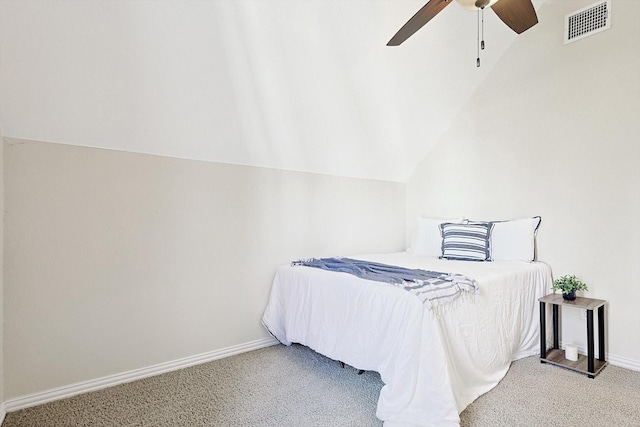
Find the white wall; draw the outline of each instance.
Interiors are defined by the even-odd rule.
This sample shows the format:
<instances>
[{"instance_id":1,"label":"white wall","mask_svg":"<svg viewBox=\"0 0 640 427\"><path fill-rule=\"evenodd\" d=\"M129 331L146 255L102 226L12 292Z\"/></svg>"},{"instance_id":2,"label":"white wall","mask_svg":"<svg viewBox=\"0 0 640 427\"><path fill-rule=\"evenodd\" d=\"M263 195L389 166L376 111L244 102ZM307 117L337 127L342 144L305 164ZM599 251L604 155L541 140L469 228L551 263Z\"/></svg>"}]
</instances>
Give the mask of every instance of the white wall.
<instances>
[{"instance_id":1,"label":"white wall","mask_svg":"<svg viewBox=\"0 0 640 427\"><path fill-rule=\"evenodd\" d=\"M404 188L403 184L188 160L5 138L6 213L5 218L5 396L6 400L249 342L269 337L260 322L276 266L302 257L396 251L404 249Z\"/></svg>"},{"instance_id":2,"label":"white wall","mask_svg":"<svg viewBox=\"0 0 640 427\"><path fill-rule=\"evenodd\" d=\"M3 296L4 292L4 146L2 134L2 126L0 123L0 424L5 417L4 394L4 329L3 325L4 313L4 300Z\"/></svg>"},{"instance_id":3,"label":"white wall","mask_svg":"<svg viewBox=\"0 0 640 427\"><path fill-rule=\"evenodd\" d=\"M541 215L543 219L538 236L538 257L551 265L555 276L573 273L585 281L591 289L584 296L608 300L607 350L616 363L640 368L640 288L637 284L640 273L640 227L637 220L640 214L640 145L637 140L640 133L640 20L640 2L633 0L612 1L612 28L600 34L563 46L563 19L566 14L592 4L591 0L556 0L545 3L538 12L540 23L518 39L428 156L407 184L407 212L408 236L412 232L416 214L449 217L463 215L475 219L505 219ZM585 346L585 325L578 312L567 311L564 315L562 340Z\"/></svg>"}]
</instances>

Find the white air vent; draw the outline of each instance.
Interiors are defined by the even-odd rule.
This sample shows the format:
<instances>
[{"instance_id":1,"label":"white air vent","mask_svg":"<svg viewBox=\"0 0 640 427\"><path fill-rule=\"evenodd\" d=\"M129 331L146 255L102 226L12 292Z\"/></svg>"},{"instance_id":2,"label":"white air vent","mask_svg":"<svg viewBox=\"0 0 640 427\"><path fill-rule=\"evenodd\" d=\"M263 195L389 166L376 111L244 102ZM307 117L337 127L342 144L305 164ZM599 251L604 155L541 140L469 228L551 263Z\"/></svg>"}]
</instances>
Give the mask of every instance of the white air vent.
<instances>
[{"instance_id":1,"label":"white air vent","mask_svg":"<svg viewBox=\"0 0 640 427\"><path fill-rule=\"evenodd\" d=\"M600 32L609 29L611 25L611 18L610 14L611 8L611 4L610 0L604 0L565 16L564 37L564 43L566 44Z\"/></svg>"}]
</instances>

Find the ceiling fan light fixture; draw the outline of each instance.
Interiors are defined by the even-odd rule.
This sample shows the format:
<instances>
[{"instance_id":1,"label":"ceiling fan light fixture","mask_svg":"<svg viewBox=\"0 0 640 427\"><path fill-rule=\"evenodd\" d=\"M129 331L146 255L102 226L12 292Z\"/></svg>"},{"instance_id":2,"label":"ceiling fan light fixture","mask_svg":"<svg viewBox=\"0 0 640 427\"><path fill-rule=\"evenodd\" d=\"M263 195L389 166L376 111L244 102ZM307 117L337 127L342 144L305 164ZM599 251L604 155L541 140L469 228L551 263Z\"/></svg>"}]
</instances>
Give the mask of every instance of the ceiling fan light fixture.
<instances>
[{"instance_id":1,"label":"ceiling fan light fixture","mask_svg":"<svg viewBox=\"0 0 640 427\"><path fill-rule=\"evenodd\" d=\"M457 1L464 9L472 11L475 11L481 7L480 5L485 4L482 7L489 7L498 2L498 0L457 0Z\"/></svg>"}]
</instances>

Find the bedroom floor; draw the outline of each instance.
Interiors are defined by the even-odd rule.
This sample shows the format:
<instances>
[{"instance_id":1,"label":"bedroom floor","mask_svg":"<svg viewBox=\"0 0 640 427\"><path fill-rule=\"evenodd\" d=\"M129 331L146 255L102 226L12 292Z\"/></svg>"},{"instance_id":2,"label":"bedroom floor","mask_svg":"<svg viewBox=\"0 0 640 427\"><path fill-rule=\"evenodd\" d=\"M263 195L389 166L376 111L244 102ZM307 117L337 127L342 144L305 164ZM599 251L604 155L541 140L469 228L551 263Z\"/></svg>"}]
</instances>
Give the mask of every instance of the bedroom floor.
<instances>
[{"instance_id":1,"label":"bedroom floor","mask_svg":"<svg viewBox=\"0 0 640 427\"><path fill-rule=\"evenodd\" d=\"M299 345L288 347L278 345L232 357L7 414L2 427L25 426L141 426L301 426L382 426L375 416L376 402L382 383L378 374L372 371L357 376L357 370L348 366L342 369L338 363ZM537 357L530 357L513 363L509 373L497 387L477 400L461 414L461 426L570 426L583 425L640 426L640 373L609 365L595 380L554 366L540 364Z\"/></svg>"}]
</instances>

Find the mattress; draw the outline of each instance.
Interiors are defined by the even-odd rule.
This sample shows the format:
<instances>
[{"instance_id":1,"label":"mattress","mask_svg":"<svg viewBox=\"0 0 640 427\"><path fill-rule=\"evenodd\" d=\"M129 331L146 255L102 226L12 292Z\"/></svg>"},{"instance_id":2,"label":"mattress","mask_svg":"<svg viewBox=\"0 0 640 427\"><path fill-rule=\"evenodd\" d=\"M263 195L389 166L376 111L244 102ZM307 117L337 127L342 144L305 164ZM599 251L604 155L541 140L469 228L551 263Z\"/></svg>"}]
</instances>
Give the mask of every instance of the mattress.
<instances>
[{"instance_id":1,"label":"mattress","mask_svg":"<svg viewBox=\"0 0 640 427\"><path fill-rule=\"evenodd\" d=\"M539 349L539 306L537 300L549 290L552 284L551 269L545 263L512 261L490 262L451 261L403 253L350 256L359 259L404 267L467 275L477 281L479 293L462 295L437 311L431 310L414 295L394 285L361 279L353 275L300 266L285 265L277 269L262 324L283 344L300 343L334 360L340 360L358 369L378 371L384 384L380 393L376 414L383 421L385 427L432 426L442 427L459 425L459 413L478 397L496 386L506 373L513 360L536 354Z\"/></svg>"}]
</instances>

